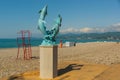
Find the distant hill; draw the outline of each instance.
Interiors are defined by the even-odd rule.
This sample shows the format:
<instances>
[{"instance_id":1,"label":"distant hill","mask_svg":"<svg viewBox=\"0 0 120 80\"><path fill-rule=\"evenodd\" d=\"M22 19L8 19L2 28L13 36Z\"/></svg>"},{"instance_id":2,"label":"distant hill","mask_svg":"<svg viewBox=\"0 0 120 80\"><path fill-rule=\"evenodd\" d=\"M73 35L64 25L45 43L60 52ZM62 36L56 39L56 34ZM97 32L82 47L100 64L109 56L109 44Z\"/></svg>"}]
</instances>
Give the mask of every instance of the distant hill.
<instances>
[{"instance_id":1,"label":"distant hill","mask_svg":"<svg viewBox=\"0 0 120 80\"><path fill-rule=\"evenodd\" d=\"M120 40L120 32L107 32L105 33L72 33L60 34L56 37L59 39L94 39L107 40Z\"/></svg>"}]
</instances>

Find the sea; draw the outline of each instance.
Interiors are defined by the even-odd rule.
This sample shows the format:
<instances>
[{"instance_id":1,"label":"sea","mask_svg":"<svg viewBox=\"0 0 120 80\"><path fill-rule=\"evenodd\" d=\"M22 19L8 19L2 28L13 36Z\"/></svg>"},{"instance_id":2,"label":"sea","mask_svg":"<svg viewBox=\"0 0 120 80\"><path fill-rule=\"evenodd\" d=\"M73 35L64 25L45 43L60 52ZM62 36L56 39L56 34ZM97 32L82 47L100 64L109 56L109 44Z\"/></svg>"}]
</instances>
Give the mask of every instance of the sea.
<instances>
[{"instance_id":1,"label":"sea","mask_svg":"<svg viewBox=\"0 0 120 80\"><path fill-rule=\"evenodd\" d=\"M20 41L17 41L17 39L0 39L0 48L17 48L19 43L20 45L22 43L21 39ZM82 43L93 42L120 42L120 40L104 40L90 39L63 39L62 41L63 43L68 42ZM36 38L33 38L30 40L31 46L39 46L41 44L43 39L39 38L40 39ZM57 39L56 42L58 45L60 41L60 39ZM27 41L26 42L27 44Z\"/></svg>"}]
</instances>

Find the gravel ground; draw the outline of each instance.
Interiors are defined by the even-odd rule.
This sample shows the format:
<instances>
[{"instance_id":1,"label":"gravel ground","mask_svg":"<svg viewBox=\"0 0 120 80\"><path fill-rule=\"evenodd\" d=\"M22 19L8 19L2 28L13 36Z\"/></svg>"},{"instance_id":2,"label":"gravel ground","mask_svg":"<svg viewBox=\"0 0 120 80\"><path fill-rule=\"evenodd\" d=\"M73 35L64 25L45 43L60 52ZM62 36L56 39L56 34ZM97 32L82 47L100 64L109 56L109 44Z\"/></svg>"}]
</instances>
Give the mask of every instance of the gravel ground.
<instances>
[{"instance_id":1,"label":"gravel ground","mask_svg":"<svg viewBox=\"0 0 120 80\"><path fill-rule=\"evenodd\" d=\"M78 60L76 61L82 60L92 63L103 64L108 65L120 63L120 43L112 42L94 42L90 43L78 43L76 47L64 48L59 50L59 57L64 60Z\"/></svg>"},{"instance_id":2,"label":"gravel ground","mask_svg":"<svg viewBox=\"0 0 120 80\"><path fill-rule=\"evenodd\" d=\"M34 52L33 56L37 57L30 60L24 60L23 57L22 53L23 54L22 49L20 49L20 52L19 59L16 59L17 53L17 49L15 48L13 49L0 49L0 78L7 76L10 76L11 75L23 73L23 72L28 71L39 69L39 61L38 57L39 57L37 52L36 54L36 50L38 53L37 49L38 51L38 48L33 48L33 52Z\"/></svg>"},{"instance_id":3,"label":"gravel ground","mask_svg":"<svg viewBox=\"0 0 120 80\"><path fill-rule=\"evenodd\" d=\"M59 48L58 51L58 59L59 57L58 61L71 61L69 60L76 61L82 61L80 60L85 61L91 63L103 64L107 65L116 64L120 63L120 44L113 42L95 42L91 43L79 43L74 47L67 47ZM38 70L39 70L39 62L40 64L39 57L39 47L32 47L32 53L33 57L37 57L38 58L34 58L31 60L23 60L23 56L21 55L20 55L18 60L16 60L17 50L17 48L7 49L0 49L0 78L7 76L10 76L15 74L19 74L27 71ZM20 54L24 54L23 53L21 48Z\"/></svg>"}]
</instances>

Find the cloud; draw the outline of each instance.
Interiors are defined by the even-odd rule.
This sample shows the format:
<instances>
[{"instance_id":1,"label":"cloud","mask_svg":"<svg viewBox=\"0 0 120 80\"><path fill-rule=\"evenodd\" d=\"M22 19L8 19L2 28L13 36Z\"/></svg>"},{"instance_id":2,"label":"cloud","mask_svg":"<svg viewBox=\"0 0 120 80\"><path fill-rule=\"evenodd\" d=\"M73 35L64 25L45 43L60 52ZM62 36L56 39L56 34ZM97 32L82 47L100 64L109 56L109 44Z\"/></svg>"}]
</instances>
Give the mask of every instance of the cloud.
<instances>
[{"instance_id":1,"label":"cloud","mask_svg":"<svg viewBox=\"0 0 120 80\"><path fill-rule=\"evenodd\" d=\"M120 23L115 24L111 25L105 29L107 30L105 31L110 32L120 32Z\"/></svg>"},{"instance_id":2,"label":"cloud","mask_svg":"<svg viewBox=\"0 0 120 80\"><path fill-rule=\"evenodd\" d=\"M120 23L116 23L118 24L114 24L111 26L118 26L116 27L120 26Z\"/></svg>"},{"instance_id":3,"label":"cloud","mask_svg":"<svg viewBox=\"0 0 120 80\"><path fill-rule=\"evenodd\" d=\"M95 30L92 28L86 27L81 29L80 28L80 32L85 32L83 33L92 32Z\"/></svg>"},{"instance_id":4,"label":"cloud","mask_svg":"<svg viewBox=\"0 0 120 80\"><path fill-rule=\"evenodd\" d=\"M107 30L104 28L95 28L86 27L82 28L79 28L81 29L75 28L70 28L59 31L62 33L94 33L101 32L105 32Z\"/></svg>"},{"instance_id":5,"label":"cloud","mask_svg":"<svg viewBox=\"0 0 120 80\"><path fill-rule=\"evenodd\" d=\"M102 26L102 28L98 27L100 28L95 27L97 28L93 28L87 27L77 29L79 28L72 28L72 27L67 29L61 30L59 31L62 33L97 33L110 32L119 32L120 30L120 23L116 23L118 24L114 24L103 28Z\"/></svg>"},{"instance_id":6,"label":"cloud","mask_svg":"<svg viewBox=\"0 0 120 80\"><path fill-rule=\"evenodd\" d=\"M75 33L79 32L79 30L74 28L67 28L69 29L60 30L61 33L70 33L75 32Z\"/></svg>"},{"instance_id":7,"label":"cloud","mask_svg":"<svg viewBox=\"0 0 120 80\"><path fill-rule=\"evenodd\" d=\"M85 27L83 28L78 29L76 28L70 28L59 31L62 33L91 33L101 31L103 31L98 28L95 28Z\"/></svg>"}]
</instances>

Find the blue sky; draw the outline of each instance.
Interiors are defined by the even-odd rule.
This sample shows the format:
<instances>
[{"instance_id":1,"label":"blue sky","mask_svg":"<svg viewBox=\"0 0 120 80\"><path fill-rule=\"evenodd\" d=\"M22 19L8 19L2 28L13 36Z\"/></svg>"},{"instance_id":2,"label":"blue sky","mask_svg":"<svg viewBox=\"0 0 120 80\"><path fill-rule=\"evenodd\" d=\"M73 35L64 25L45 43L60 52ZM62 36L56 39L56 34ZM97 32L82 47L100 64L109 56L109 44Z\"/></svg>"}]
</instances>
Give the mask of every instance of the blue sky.
<instances>
[{"instance_id":1,"label":"blue sky","mask_svg":"<svg viewBox=\"0 0 120 80\"><path fill-rule=\"evenodd\" d=\"M47 24L46 24L48 29L51 28L51 27L54 22L54 21L58 14L62 14L61 15L63 19L62 26L60 30L61 33L72 32L97 32L116 31L120 31L120 0L0 0L0 38L13 38L17 37L16 34L18 31L23 30L32 30L30 31L34 34L40 34L40 31L37 30L38 19L39 17L38 11L43 8L47 3L48 7L48 14L46 17Z\"/></svg>"}]
</instances>

